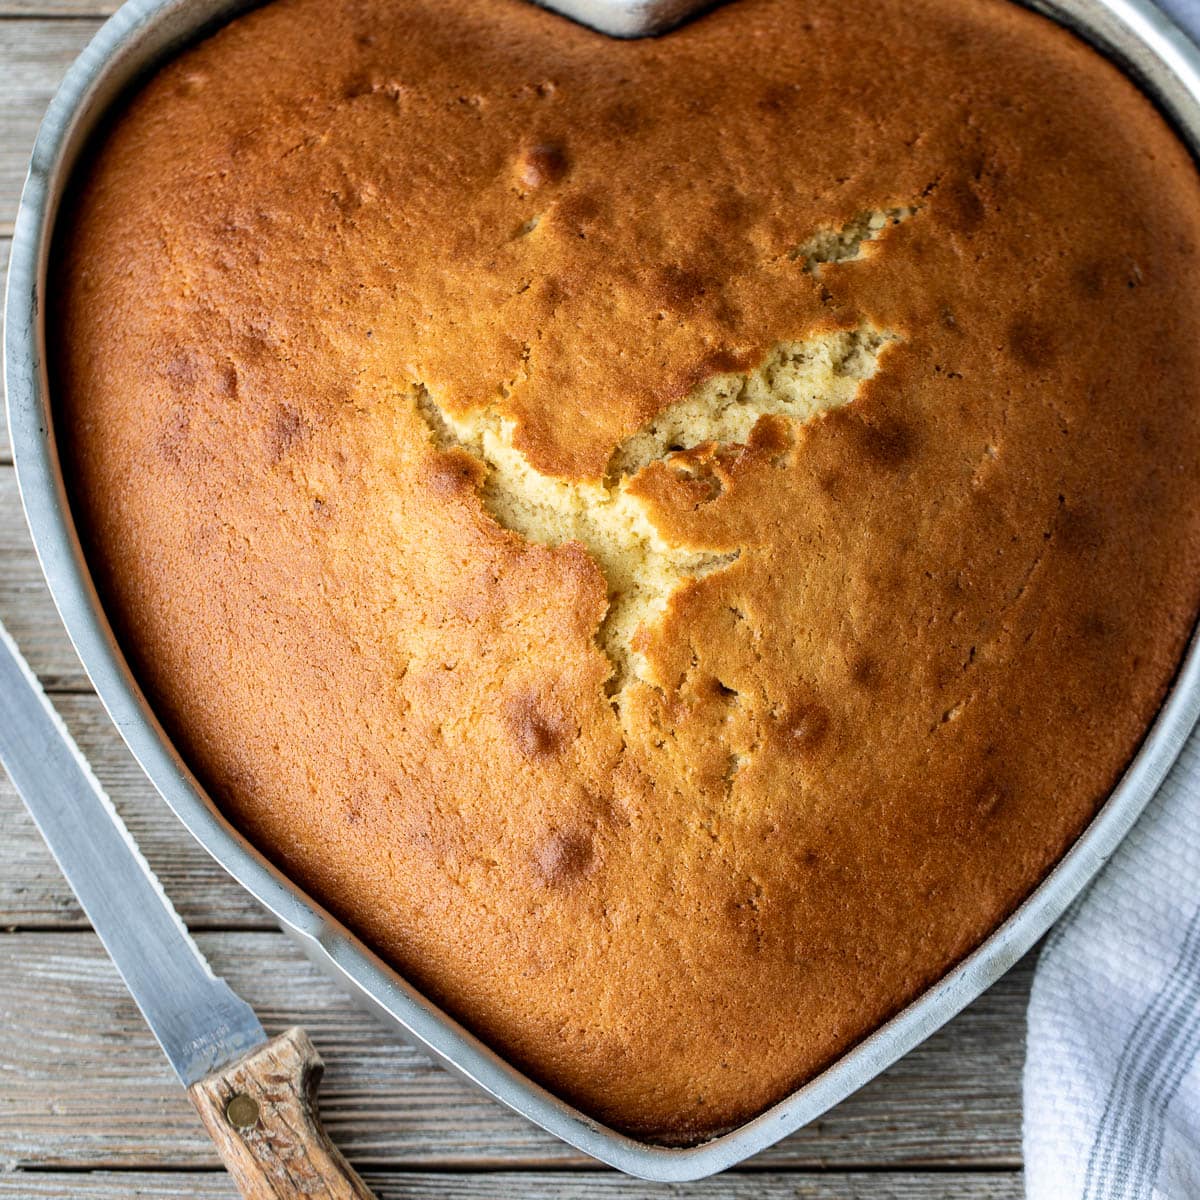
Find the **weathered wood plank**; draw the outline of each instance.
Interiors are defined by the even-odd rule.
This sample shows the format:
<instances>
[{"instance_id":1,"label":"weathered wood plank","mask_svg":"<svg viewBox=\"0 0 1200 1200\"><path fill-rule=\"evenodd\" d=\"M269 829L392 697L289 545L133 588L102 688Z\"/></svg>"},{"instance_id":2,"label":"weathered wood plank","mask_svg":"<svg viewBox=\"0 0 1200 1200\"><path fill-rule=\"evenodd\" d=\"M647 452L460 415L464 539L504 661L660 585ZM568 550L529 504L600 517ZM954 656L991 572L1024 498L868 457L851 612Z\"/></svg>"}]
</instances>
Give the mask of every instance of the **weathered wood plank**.
<instances>
[{"instance_id":1,"label":"weathered wood plank","mask_svg":"<svg viewBox=\"0 0 1200 1200\"><path fill-rule=\"evenodd\" d=\"M820 1174L732 1172L716 1178L676 1187L648 1184L610 1172L562 1173L363 1173L379 1200L606 1200L652 1200L666 1196L685 1196L693 1200L1020 1200L1023 1184L1019 1173L941 1174ZM19 1197L30 1200L235 1200L237 1194L228 1178L217 1173L0 1174L0 1197Z\"/></svg>"},{"instance_id":2,"label":"weathered wood plank","mask_svg":"<svg viewBox=\"0 0 1200 1200\"><path fill-rule=\"evenodd\" d=\"M18 642L31 665L49 691L87 689L89 684L60 621L38 564L20 503L14 468L0 465L0 618Z\"/></svg>"},{"instance_id":3,"label":"weathered wood plank","mask_svg":"<svg viewBox=\"0 0 1200 1200\"><path fill-rule=\"evenodd\" d=\"M275 929L271 917L196 844L166 806L130 754L94 695L58 696L54 702L188 926L252 929ZM0 769L0 845L3 849L3 865L0 869L0 928L74 927L86 930L88 922L11 784Z\"/></svg>"},{"instance_id":4,"label":"weathered wood plank","mask_svg":"<svg viewBox=\"0 0 1200 1200\"><path fill-rule=\"evenodd\" d=\"M216 1166L215 1155L183 1094L95 937L89 933L29 933L0 939L0 1162L47 1167ZM579 1155L435 1066L363 1015L281 935L260 933L201 934L197 939L215 968L255 1007L270 1033L297 1022L307 1028L330 1067L321 1092L324 1122L338 1145L359 1165L458 1168L586 1165ZM1032 964L1028 959L948 1027L830 1114L756 1160L756 1166L808 1168L942 1165L1009 1168L1019 1166L1020 1080L1024 1010Z\"/></svg>"},{"instance_id":5,"label":"weathered wood plank","mask_svg":"<svg viewBox=\"0 0 1200 1200\"><path fill-rule=\"evenodd\" d=\"M10 233L36 130L46 108L66 69L83 48L102 22L98 18L80 19L30 20L18 19L5 21L0 29L0 232Z\"/></svg>"},{"instance_id":6,"label":"weathered wood plank","mask_svg":"<svg viewBox=\"0 0 1200 1200\"><path fill-rule=\"evenodd\" d=\"M0 18L45 18L84 17L101 18L111 15L119 6L121 0L0 0Z\"/></svg>"}]
</instances>

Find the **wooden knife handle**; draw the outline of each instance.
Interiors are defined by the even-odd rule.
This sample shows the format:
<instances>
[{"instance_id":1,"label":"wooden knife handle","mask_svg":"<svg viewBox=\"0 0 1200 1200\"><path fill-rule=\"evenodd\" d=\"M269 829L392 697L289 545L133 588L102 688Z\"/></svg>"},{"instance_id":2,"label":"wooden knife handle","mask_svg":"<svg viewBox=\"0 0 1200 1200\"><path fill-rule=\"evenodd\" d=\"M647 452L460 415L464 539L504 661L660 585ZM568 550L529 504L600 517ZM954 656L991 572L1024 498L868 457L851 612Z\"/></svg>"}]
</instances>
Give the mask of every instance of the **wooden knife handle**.
<instances>
[{"instance_id":1,"label":"wooden knife handle","mask_svg":"<svg viewBox=\"0 0 1200 1200\"><path fill-rule=\"evenodd\" d=\"M294 1027L254 1051L189 1088L189 1096L245 1200L374 1200L372 1194L326 1135L318 1114L317 1089L325 1066L304 1029Z\"/></svg>"}]
</instances>

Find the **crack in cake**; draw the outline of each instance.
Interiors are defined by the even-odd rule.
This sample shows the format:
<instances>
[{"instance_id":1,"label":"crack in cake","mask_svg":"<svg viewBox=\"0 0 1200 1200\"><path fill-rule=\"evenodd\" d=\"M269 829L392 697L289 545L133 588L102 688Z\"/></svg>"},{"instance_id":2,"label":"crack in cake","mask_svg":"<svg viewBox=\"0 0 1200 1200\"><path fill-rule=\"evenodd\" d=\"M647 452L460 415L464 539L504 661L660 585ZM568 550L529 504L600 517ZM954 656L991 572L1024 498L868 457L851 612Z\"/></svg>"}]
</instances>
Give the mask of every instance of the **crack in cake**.
<instances>
[{"instance_id":1,"label":"crack in cake","mask_svg":"<svg viewBox=\"0 0 1200 1200\"><path fill-rule=\"evenodd\" d=\"M614 665L606 690L618 698L631 674L644 679L635 645L639 630L653 628L664 612L676 587L734 563L741 551L716 552L666 541L635 494L624 484L656 461L684 480L707 480L707 503L721 493L721 482L711 465L734 447L749 444L760 422L776 417L802 422L852 401L860 381L873 377L881 350L896 336L871 329L851 329L775 346L762 363L750 372L715 375L618 446L601 481L566 480L539 473L513 445L512 425L489 408L457 418L442 411L423 386L415 388L415 401L439 448L463 447L487 467L479 491L489 512L505 527L548 547L573 542L585 548L604 574L609 593L607 610L597 629L597 640ZM834 254L818 261L847 261L857 256L857 242L834 241Z\"/></svg>"},{"instance_id":2,"label":"crack in cake","mask_svg":"<svg viewBox=\"0 0 1200 1200\"><path fill-rule=\"evenodd\" d=\"M642 1138L687 1143L745 1121L811 1077L945 974L1028 895L1096 812L1138 745L1176 669L1200 600L1200 187L1188 153L1147 100L1111 65L1049 21L1002 0L735 0L657 40L614 42L519 0L274 0L181 54L132 95L98 140L61 216L50 273L49 358L73 505L97 585L135 673L176 744L231 820L287 873L496 1050L591 1115Z\"/></svg>"}]
</instances>

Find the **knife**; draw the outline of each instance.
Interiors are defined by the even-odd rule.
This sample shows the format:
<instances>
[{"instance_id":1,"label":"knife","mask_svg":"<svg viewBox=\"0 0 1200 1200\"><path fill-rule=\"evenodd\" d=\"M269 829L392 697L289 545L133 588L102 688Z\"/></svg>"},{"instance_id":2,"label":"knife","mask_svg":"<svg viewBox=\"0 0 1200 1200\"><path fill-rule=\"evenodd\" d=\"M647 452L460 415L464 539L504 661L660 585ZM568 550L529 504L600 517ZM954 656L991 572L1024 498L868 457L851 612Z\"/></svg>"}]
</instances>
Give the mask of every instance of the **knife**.
<instances>
[{"instance_id":1,"label":"knife","mask_svg":"<svg viewBox=\"0 0 1200 1200\"><path fill-rule=\"evenodd\" d=\"M324 1065L304 1030L295 1027L269 1040L251 1007L212 972L89 766L6 629L0 623L0 759L213 1140L245 1200L288 1200L297 1196L330 1200L371 1200L372 1194L325 1134L317 1111L317 1089Z\"/></svg>"}]
</instances>

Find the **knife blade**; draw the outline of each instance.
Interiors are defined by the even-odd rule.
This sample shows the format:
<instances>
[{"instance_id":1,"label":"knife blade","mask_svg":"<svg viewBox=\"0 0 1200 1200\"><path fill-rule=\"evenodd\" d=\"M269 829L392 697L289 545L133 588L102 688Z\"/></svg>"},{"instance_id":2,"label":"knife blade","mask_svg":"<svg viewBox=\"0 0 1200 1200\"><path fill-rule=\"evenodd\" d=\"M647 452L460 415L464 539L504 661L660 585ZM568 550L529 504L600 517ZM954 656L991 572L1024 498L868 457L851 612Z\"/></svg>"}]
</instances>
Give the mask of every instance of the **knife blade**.
<instances>
[{"instance_id":1,"label":"knife blade","mask_svg":"<svg viewBox=\"0 0 1200 1200\"><path fill-rule=\"evenodd\" d=\"M0 622L0 759L175 1073L182 1082L245 1197L325 1196L358 1200L372 1195L324 1134L316 1110L316 1087L323 1065L303 1030L293 1029L270 1041L252 1008L212 971L10 634Z\"/></svg>"},{"instance_id":2,"label":"knife blade","mask_svg":"<svg viewBox=\"0 0 1200 1200\"><path fill-rule=\"evenodd\" d=\"M0 758L95 930L182 1084L188 1086L266 1041L266 1034L252 1009L211 971L108 798L8 633L0 625Z\"/></svg>"}]
</instances>

